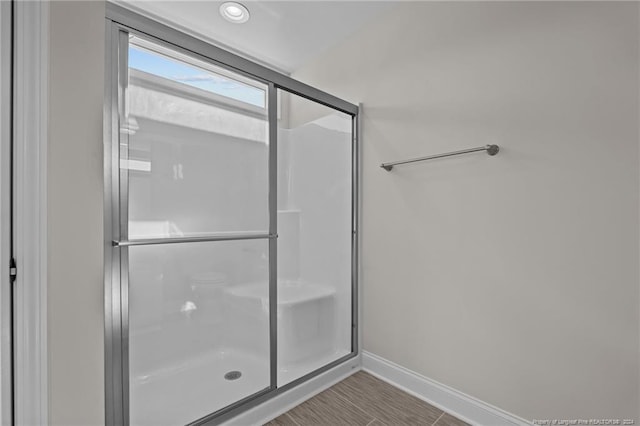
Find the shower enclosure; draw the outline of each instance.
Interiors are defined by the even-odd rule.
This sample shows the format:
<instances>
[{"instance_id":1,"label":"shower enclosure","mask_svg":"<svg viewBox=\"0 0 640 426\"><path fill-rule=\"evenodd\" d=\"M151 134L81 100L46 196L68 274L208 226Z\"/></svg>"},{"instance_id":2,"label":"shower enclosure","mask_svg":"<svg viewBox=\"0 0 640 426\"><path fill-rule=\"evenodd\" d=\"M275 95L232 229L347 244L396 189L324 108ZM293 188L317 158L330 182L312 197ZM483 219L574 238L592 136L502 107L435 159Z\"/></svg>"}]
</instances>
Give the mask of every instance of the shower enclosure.
<instances>
[{"instance_id":1,"label":"shower enclosure","mask_svg":"<svg viewBox=\"0 0 640 426\"><path fill-rule=\"evenodd\" d=\"M105 260L107 424L142 425L215 424L349 360L357 354L357 153L356 128L358 107L117 6L109 5L107 15L107 42L108 62L105 116Z\"/></svg>"}]
</instances>

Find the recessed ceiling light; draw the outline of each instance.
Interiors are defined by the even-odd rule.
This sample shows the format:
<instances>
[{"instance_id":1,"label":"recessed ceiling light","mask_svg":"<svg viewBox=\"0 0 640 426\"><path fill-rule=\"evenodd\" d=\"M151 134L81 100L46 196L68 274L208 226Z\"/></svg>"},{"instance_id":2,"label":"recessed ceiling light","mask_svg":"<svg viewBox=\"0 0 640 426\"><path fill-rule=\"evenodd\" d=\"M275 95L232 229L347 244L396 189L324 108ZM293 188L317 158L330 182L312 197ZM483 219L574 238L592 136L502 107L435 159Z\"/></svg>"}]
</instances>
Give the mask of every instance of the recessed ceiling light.
<instances>
[{"instance_id":1,"label":"recessed ceiling light","mask_svg":"<svg viewBox=\"0 0 640 426\"><path fill-rule=\"evenodd\" d=\"M243 5L239 3L235 2L225 2L220 6L219 11L222 17L228 21L234 23L243 23L248 21L250 16L247 8Z\"/></svg>"}]
</instances>

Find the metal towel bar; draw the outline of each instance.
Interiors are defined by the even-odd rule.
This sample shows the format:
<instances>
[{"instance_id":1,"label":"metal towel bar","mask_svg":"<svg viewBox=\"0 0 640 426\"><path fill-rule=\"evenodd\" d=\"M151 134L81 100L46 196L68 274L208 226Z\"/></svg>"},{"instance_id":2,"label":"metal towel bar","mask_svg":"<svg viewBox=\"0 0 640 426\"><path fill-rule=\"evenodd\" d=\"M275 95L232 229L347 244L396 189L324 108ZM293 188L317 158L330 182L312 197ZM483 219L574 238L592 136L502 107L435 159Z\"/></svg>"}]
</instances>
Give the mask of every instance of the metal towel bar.
<instances>
[{"instance_id":1,"label":"metal towel bar","mask_svg":"<svg viewBox=\"0 0 640 426\"><path fill-rule=\"evenodd\" d=\"M446 157L469 153L477 152L482 151L486 151L488 155L492 156L496 155L499 151L499 145L486 145L486 146L451 152L440 154L406 160L384 163L379 166L387 171L391 171L394 166L404 164Z\"/></svg>"}]
</instances>

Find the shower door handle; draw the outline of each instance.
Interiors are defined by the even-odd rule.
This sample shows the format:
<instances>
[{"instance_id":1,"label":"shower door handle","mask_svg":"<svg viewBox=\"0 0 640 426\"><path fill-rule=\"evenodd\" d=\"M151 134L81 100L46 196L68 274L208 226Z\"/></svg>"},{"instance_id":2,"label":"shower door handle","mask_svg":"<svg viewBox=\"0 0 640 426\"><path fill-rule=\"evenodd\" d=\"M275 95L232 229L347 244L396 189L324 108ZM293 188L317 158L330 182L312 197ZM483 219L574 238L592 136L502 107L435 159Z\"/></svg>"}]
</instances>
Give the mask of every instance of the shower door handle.
<instances>
[{"instance_id":1,"label":"shower door handle","mask_svg":"<svg viewBox=\"0 0 640 426\"><path fill-rule=\"evenodd\" d=\"M279 234L259 233L224 233L222 234L218 234L202 236L186 237L157 238L147 239L123 240L122 241L112 240L112 246L117 247L122 247L148 245L168 244L179 243L207 242L224 241L244 240L267 239L277 239Z\"/></svg>"}]
</instances>

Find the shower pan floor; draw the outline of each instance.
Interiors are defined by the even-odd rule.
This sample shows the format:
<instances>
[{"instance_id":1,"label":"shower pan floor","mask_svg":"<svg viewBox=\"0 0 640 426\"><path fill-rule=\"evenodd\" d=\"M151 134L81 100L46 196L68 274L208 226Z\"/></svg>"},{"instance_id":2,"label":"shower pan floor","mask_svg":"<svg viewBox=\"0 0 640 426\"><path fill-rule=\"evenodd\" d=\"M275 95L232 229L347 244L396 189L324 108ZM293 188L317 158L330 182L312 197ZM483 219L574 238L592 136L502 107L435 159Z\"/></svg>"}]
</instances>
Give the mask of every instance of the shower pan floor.
<instances>
[{"instance_id":1,"label":"shower pan floor","mask_svg":"<svg viewBox=\"0 0 640 426\"><path fill-rule=\"evenodd\" d=\"M234 349L224 349L199 356L179 364L143 374L134 375L131 379L130 394L130 425L135 426L173 426L181 424L187 424L269 387L270 381L269 359ZM283 386L347 354L349 352L337 351L330 355L299 363L292 366L281 366L278 373L278 386ZM182 401L179 405L175 401Z\"/></svg>"},{"instance_id":2,"label":"shower pan floor","mask_svg":"<svg viewBox=\"0 0 640 426\"><path fill-rule=\"evenodd\" d=\"M143 375L138 375L131 378L130 413L131 425L142 425L157 426L187 424L262 390L268 388L270 383L268 359L235 350L221 350L188 360L181 364Z\"/></svg>"}]
</instances>

